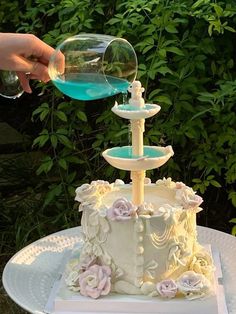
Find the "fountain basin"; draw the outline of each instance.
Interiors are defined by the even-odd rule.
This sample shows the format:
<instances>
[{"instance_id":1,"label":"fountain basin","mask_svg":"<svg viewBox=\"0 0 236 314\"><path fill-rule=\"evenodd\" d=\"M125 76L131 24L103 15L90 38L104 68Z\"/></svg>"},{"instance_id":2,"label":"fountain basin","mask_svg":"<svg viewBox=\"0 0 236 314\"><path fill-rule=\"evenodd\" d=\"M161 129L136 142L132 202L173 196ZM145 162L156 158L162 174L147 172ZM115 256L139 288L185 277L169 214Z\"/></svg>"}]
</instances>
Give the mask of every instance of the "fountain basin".
<instances>
[{"instance_id":1,"label":"fountain basin","mask_svg":"<svg viewBox=\"0 0 236 314\"><path fill-rule=\"evenodd\" d=\"M153 104L146 104L142 107L140 108L136 106L128 104L119 105L118 106L117 101L114 106L113 106L111 110L117 115L123 118L132 120L141 119L145 119L150 117L153 116L159 112L161 108L159 105Z\"/></svg>"},{"instance_id":2,"label":"fountain basin","mask_svg":"<svg viewBox=\"0 0 236 314\"><path fill-rule=\"evenodd\" d=\"M124 146L122 147L116 147L109 149L105 150L102 154L104 158L108 163L114 167L122 170L133 171L148 170L157 168L161 166L166 163L169 158L174 155L174 153L171 146L164 147L152 146L144 146L143 149L144 153L143 156L132 156L132 146Z\"/></svg>"}]
</instances>

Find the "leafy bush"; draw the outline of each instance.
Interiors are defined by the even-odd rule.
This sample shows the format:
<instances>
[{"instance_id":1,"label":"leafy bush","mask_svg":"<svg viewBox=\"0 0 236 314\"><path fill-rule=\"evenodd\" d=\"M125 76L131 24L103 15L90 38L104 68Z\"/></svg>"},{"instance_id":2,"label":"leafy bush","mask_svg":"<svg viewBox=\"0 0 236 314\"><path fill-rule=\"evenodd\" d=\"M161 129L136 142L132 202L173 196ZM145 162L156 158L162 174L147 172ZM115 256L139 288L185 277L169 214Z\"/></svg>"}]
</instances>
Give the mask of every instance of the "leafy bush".
<instances>
[{"instance_id":1,"label":"leafy bush","mask_svg":"<svg viewBox=\"0 0 236 314\"><path fill-rule=\"evenodd\" d=\"M51 2L44 0L27 1L14 1L14 10L21 13L14 18L16 31L34 33L51 45L55 46L69 36L82 32L103 33L124 37L135 47L139 62L138 78L145 88L145 97L147 101L161 104L162 109L160 114L146 121L145 143L152 145L173 145L175 152L174 158L161 168L148 173L154 181L161 176L171 176L175 179L185 181L203 194L210 190L214 191L221 189L236 208L236 192L235 188L236 172L236 117L234 108L236 99L235 49L236 7L235 1L200 0L196 1L178 0L134 0L120 1L64 0ZM110 108L114 102L114 98L88 103L70 100L50 85L44 86L38 85L43 91L41 105L33 112L33 119L42 121L42 131L34 141L34 147L39 147L45 154L37 173L53 177L43 206L48 206L62 196L62 200L71 200L74 194L75 185L100 178L111 181L118 177L128 180L128 174L110 167L101 157L101 153L105 148L128 144L129 126L111 113ZM10 11L1 27L7 31L7 23L14 14ZM1 1L0 11L7 10L9 4L5 1ZM71 203L67 202L68 210Z\"/></svg>"}]
</instances>

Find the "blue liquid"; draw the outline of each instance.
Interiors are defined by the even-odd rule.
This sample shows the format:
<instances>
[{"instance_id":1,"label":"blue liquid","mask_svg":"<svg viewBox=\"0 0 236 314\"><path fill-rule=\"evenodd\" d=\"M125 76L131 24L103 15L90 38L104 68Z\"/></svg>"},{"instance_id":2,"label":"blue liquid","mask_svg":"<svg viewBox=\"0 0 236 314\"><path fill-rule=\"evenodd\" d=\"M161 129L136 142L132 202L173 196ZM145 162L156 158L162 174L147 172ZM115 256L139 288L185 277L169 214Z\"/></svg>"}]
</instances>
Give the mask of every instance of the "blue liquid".
<instances>
[{"instance_id":1,"label":"blue liquid","mask_svg":"<svg viewBox=\"0 0 236 314\"><path fill-rule=\"evenodd\" d=\"M145 104L142 108L138 108L137 106L126 104L122 104L124 105L120 105L118 106L119 110L130 111L134 111L149 110L153 109L153 106L151 105Z\"/></svg>"},{"instance_id":2,"label":"blue liquid","mask_svg":"<svg viewBox=\"0 0 236 314\"><path fill-rule=\"evenodd\" d=\"M100 74L88 73L83 74L77 73L70 74L64 75L63 79L59 78L52 81L58 89L63 93L68 96L75 99L82 100L94 100L112 96L119 93L123 93L127 92L127 90L130 84L127 80L121 79L115 77L109 76L105 76Z\"/></svg>"},{"instance_id":3,"label":"blue liquid","mask_svg":"<svg viewBox=\"0 0 236 314\"><path fill-rule=\"evenodd\" d=\"M141 158L142 156L133 156L132 153L132 147L126 146L124 147L117 147L113 148L109 151L108 155L112 157L122 158L133 159ZM161 157L165 155L162 151L158 151L157 149L153 149L152 147L148 147L144 146L144 153L143 155L144 157L149 158L156 158Z\"/></svg>"}]
</instances>

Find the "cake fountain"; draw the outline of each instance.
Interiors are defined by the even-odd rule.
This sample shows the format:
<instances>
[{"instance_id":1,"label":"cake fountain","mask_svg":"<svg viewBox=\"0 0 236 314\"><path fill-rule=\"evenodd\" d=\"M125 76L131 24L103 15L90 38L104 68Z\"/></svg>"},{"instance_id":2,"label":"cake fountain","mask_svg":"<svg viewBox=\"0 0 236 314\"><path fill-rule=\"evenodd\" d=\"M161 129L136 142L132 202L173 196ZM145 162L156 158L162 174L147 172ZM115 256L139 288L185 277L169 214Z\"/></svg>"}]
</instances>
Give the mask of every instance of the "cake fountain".
<instances>
[{"instance_id":1,"label":"cake fountain","mask_svg":"<svg viewBox=\"0 0 236 314\"><path fill-rule=\"evenodd\" d=\"M199 206L203 200L191 189L181 182L175 182L170 178L159 179L154 184L145 175L146 170L157 168L165 164L174 153L171 146L164 147L143 145L143 138L145 119L153 116L161 110L160 106L155 104L145 104L142 94L144 90L139 81L134 81L127 90L132 94L129 101L120 105L116 103L112 108L113 112L120 117L130 120L132 136L132 142L130 146L115 147L104 151L103 156L110 166L131 172L131 183L125 184L120 178L111 183L100 179L89 184L85 183L77 188L75 200L80 202L79 209L82 213L81 223L83 236L83 245L74 249L65 269L55 301L55 307L59 312L68 310L68 306L75 311L79 308L85 312L116 313L119 307L119 313L160 313L174 314L178 306L183 314L192 313L196 314L210 308L217 314L217 305L215 296L211 293L213 270L212 259L208 251L197 243L196 222L196 213L202 210ZM184 299L203 298L209 296L205 301L201 300L197 305L186 302ZM198 258L204 266L204 275L199 268L193 266ZM185 282L192 282L198 286L186 290ZM174 299L169 302L162 302L161 298ZM98 299L92 303L89 298ZM68 295L64 300L65 290Z\"/></svg>"},{"instance_id":2,"label":"cake fountain","mask_svg":"<svg viewBox=\"0 0 236 314\"><path fill-rule=\"evenodd\" d=\"M143 135L145 128L145 119L156 115L161 109L159 105L146 103L142 96L144 89L139 81L135 81L137 69L137 59L133 47L125 40L97 34L82 34L68 39L58 47L50 62L49 71L52 81L65 94L79 100L89 100L98 99L129 91L131 95L129 101L121 104L115 103L111 110L120 117L129 120L131 127L131 143L126 146L109 148L101 154L112 167L130 172L131 183L126 184L118 178L112 184L100 178L90 183L85 183L77 187L75 199L80 203L79 209L82 213L81 221L83 244L74 248L64 270L54 302L55 313L70 312L77 313L79 308L81 312L117 313L117 305L121 313L161 313L174 314L176 308L180 308L182 314L189 313L209 312L208 308L213 309L212 313L217 313L217 303L214 295L196 305L187 303L183 298L194 299L212 295L213 271L214 269L210 253L197 243L196 215L201 209L202 198L182 182L175 182L170 178L160 179L153 183L146 176L146 171L157 168L165 164L174 153L171 146L144 146ZM198 260L205 265L203 271L194 263ZM162 302L160 298L175 298L170 302ZM194 287L186 288L186 283L193 282ZM92 303L89 298L96 299L101 298ZM133 294L133 299L127 296Z\"/></svg>"},{"instance_id":3,"label":"cake fountain","mask_svg":"<svg viewBox=\"0 0 236 314\"><path fill-rule=\"evenodd\" d=\"M167 162L170 157L174 154L171 146L164 147L154 146L143 146L143 133L145 129L145 119L155 115L161 110L160 106L155 104L145 104L142 94L144 90L139 81L134 81L128 90L131 94L131 97L128 104L118 105L116 102L112 110L115 114L123 118L131 120L132 145L130 146L117 147L105 150L103 156L109 164L116 168L124 170L131 171L132 189L132 202L139 207L144 201L144 187L145 171L160 167Z\"/></svg>"}]
</instances>

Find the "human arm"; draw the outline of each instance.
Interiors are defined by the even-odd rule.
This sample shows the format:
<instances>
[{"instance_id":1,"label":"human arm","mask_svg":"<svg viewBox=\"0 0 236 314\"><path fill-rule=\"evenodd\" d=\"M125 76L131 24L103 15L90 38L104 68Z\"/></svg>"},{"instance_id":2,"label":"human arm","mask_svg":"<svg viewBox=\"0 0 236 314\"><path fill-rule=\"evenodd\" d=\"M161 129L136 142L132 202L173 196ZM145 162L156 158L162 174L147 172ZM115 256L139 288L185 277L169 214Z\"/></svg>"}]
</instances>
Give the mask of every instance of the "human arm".
<instances>
[{"instance_id":1,"label":"human arm","mask_svg":"<svg viewBox=\"0 0 236 314\"><path fill-rule=\"evenodd\" d=\"M21 84L24 91L31 93L32 91L29 84L29 79L33 79L40 80L46 82L50 80L48 73L48 64L50 57L55 50L35 36L31 34L0 33L0 41L1 45L0 52L0 69L4 70L15 71L19 78Z\"/></svg>"}]
</instances>

